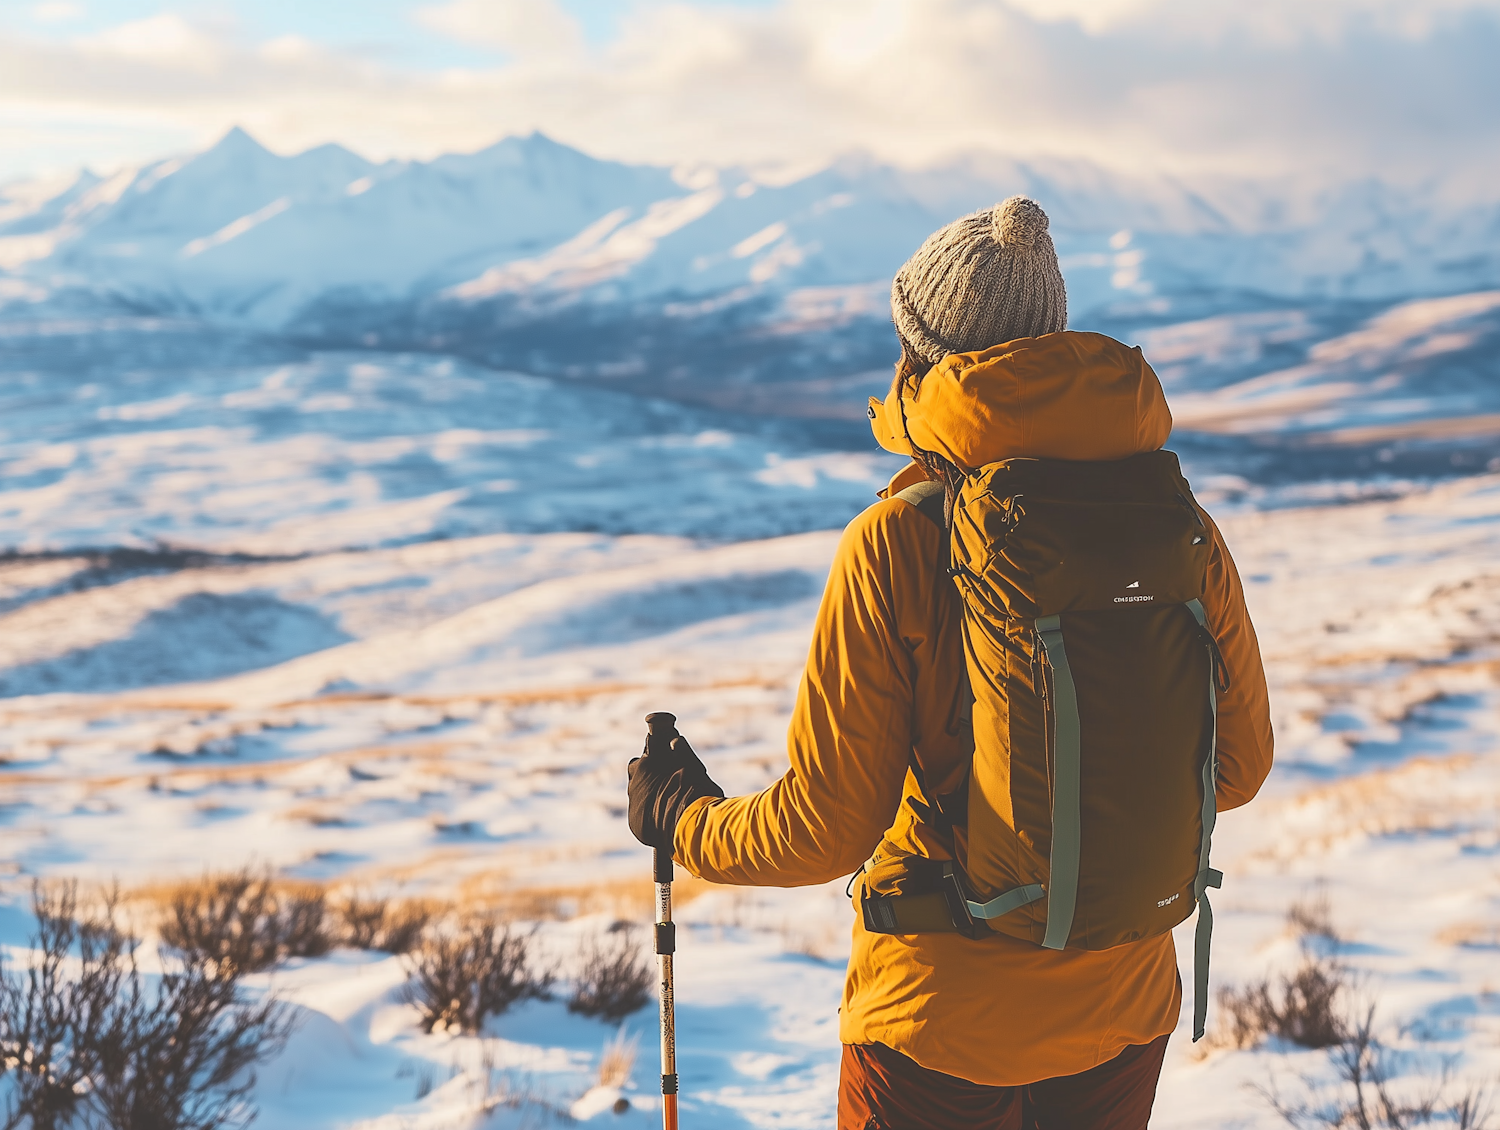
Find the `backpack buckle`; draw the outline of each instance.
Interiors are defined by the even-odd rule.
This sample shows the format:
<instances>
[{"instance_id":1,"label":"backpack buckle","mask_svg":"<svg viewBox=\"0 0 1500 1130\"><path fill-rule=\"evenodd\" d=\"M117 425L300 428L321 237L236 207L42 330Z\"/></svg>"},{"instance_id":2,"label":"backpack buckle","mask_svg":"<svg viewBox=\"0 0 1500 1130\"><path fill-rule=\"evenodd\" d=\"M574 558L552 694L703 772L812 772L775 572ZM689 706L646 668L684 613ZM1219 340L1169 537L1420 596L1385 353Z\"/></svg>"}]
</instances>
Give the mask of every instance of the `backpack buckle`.
<instances>
[{"instance_id":1,"label":"backpack buckle","mask_svg":"<svg viewBox=\"0 0 1500 1130\"><path fill-rule=\"evenodd\" d=\"M955 864L951 860L943 864L940 888L946 901L954 929L959 933L974 940L989 932L989 927L975 918L969 909L967 893L963 886L962 879Z\"/></svg>"}]
</instances>

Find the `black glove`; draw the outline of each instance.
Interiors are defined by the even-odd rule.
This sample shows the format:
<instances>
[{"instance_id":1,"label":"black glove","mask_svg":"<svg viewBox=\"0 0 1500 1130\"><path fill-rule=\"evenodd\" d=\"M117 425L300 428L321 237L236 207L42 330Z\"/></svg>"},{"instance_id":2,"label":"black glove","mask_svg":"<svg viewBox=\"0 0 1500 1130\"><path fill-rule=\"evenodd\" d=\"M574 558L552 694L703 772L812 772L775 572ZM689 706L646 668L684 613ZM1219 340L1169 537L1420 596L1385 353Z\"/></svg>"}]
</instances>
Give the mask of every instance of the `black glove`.
<instances>
[{"instance_id":1,"label":"black glove","mask_svg":"<svg viewBox=\"0 0 1500 1130\"><path fill-rule=\"evenodd\" d=\"M709 776L705 767L686 740L673 729L667 734L648 736L642 756L630 761L628 768L629 807L628 818L630 829L638 840L649 847L671 850L678 820L687 807L702 797L724 798L724 792Z\"/></svg>"}]
</instances>

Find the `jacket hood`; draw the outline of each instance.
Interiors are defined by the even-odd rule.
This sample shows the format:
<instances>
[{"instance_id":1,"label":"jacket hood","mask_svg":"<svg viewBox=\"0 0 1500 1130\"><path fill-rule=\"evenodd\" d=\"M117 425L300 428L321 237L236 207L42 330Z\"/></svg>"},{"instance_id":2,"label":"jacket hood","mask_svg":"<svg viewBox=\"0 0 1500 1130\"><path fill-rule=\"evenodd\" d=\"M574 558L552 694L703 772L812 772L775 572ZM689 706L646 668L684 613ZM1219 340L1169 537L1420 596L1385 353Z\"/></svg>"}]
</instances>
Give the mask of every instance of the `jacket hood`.
<instances>
[{"instance_id":1,"label":"jacket hood","mask_svg":"<svg viewBox=\"0 0 1500 1130\"><path fill-rule=\"evenodd\" d=\"M913 456L913 445L942 455L967 472L1007 458L1026 457L1089 461L1116 460L1163 447L1173 424L1159 380L1139 350L1101 334L1065 331L1039 337L1019 339L979 352L950 355L934 366L922 381L916 395L900 396L896 382L884 402L870 398L869 414L875 438L887 451Z\"/></svg>"}]
</instances>

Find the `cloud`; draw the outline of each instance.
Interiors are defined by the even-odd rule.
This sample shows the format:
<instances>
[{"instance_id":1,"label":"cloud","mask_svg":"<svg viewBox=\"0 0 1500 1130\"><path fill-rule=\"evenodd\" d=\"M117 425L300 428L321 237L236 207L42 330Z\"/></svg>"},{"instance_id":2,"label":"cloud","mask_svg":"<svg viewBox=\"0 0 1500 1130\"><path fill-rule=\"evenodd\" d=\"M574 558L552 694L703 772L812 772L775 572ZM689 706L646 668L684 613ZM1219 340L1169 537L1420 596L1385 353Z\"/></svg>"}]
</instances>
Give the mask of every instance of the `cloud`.
<instances>
[{"instance_id":1,"label":"cloud","mask_svg":"<svg viewBox=\"0 0 1500 1130\"><path fill-rule=\"evenodd\" d=\"M162 14L146 19L130 22L75 41L73 49L82 55L106 62L137 63L145 66L173 70L186 69L211 76L217 74L225 63L225 48L218 38L172 14Z\"/></svg>"},{"instance_id":2,"label":"cloud","mask_svg":"<svg viewBox=\"0 0 1500 1130\"><path fill-rule=\"evenodd\" d=\"M1500 9L1495 0L1258 0L1253 4L1228 4L1215 0L1204 3L1191 0L1009 0L1012 8L1044 22L1075 22L1092 34L1107 34L1131 28L1148 30L1165 39L1208 42L1248 36L1262 43L1290 45L1310 37L1336 43L1350 27L1362 26L1390 34L1412 37L1429 34L1440 23L1456 14Z\"/></svg>"},{"instance_id":3,"label":"cloud","mask_svg":"<svg viewBox=\"0 0 1500 1130\"><path fill-rule=\"evenodd\" d=\"M504 134L537 129L601 155L657 162L808 162L859 149L908 165L971 149L1078 155L1132 170L1456 179L1492 186L1500 166L1500 0L941 0L785 0L769 9L643 1L621 18L617 37L598 45L585 42L572 18L553 0L452 0L413 11L427 28L498 51L494 64L423 73L286 38L256 44L169 13L75 42L29 41L0 30L0 122L38 111L73 114L80 123L131 119L157 134L168 125L207 140L236 121L283 151L335 139L376 157L476 148Z\"/></svg>"},{"instance_id":4,"label":"cloud","mask_svg":"<svg viewBox=\"0 0 1500 1130\"><path fill-rule=\"evenodd\" d=\"M40 23L56 23L73 21L81 18L84 12L81 4L62 0L45 0L31 7L31 18Z\"/></svg>"},{"instance_id":5,"label":"cloud","mask_svg":"<svg viewBox=\"0 0 1500 1130\"><path fill-rule=\"evenodd\" d=\"M465 42L489 45L521 58L543 55L569 54L580 48L584 40L578 23L551 0L506 0L501 4L490 0L452 0L445 4L419 9L415 14L419 23Z\"/></svg>"}]
</instances>

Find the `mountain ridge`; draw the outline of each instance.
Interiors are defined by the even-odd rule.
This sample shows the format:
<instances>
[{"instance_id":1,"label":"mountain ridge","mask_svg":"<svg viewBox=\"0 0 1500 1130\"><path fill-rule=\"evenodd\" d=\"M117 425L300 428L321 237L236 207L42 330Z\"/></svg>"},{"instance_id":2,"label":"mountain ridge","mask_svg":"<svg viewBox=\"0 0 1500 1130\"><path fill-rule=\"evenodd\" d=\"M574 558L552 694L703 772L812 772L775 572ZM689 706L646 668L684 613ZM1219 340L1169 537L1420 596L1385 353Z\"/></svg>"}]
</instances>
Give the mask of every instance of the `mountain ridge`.
<instances>
[{"instance_id":1,"label":"mountain ridge","mask_svg":"<svg viewBox=\"0 0 1500 1130\"><path fill-rule=\"evenodd\" d=\"M1046 206L1069 290L1072 325L1129 336L1151 326L1297 307L1340 333L1396 303L1500 288L1500 205L1448 201L1438 185L1404 189L1366 178L1314 189L1284 181L1187 180L1122 174L1085 161L972 154L930 169L901 169L855 154L803 175L770 181L742 168L673 169L597 159L538 133L506 138L474 153L375 164L335 144L280 157L237 127L203 152L102 176L84 172L67 183L0 188L0 326L93 316L166 318L202 325L204 335L250 334L296 347L455 354L487 365L737 410L850 418L866 393L882 391L892 351L885 291L894 270L938 225L1020 191Z\"/></svg>"},{"instance_id":2,"label":"mountain ridge","mask_svg":"<svg viewBox=\"0 0 1500 1130\"><path fill-rule=\"evenodd\" d=\"M668 169L600 160L538 134L506 138L476 153L375 164L333 143L281 158L237 126L201 154L155 162L102 179L86 173L54 196L0 210L0 268L50 293L70 287L117 295L153 312L190 314L277 331L329 294L364 292L372 301L467 300L541 289L611 301L729 294L740 288L784 294L800 287L866 284L888 276L927 233L948 220L1017 191L1035 196L1048 208L1079 313L1125 298L1210 287L1288 297L1389 297L1452 292L1500 283L1500 207L1446 207L1367 179L1299 198L1291 188L1236 182L1201 187L1172 177L1132 178L1077 159L1028 160L974 154L938 168L913 171L851 156L781 185L764 184L741 169L700 169L698 184L685 184Z\"/></svg>"}]
</instances>

